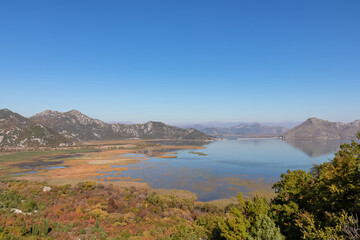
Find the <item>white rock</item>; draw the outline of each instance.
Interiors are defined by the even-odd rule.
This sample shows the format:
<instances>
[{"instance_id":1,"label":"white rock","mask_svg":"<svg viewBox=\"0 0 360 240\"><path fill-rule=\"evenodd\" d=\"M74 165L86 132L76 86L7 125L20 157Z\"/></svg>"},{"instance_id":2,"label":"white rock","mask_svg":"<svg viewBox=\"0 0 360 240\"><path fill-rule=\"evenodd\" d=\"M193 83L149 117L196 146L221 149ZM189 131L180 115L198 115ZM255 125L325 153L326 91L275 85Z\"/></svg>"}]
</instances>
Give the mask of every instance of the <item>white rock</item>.
<instances>
[{"instance_id":1,"label":"white rock","mask_svg":"<svg viewBox=\"0 0 360 240\"><path fill-rule=\"evenodd\" d=\"M19 209L13 208L12 207L11 212L18 214L25 214Z\"/></svg>"}]
</instances>

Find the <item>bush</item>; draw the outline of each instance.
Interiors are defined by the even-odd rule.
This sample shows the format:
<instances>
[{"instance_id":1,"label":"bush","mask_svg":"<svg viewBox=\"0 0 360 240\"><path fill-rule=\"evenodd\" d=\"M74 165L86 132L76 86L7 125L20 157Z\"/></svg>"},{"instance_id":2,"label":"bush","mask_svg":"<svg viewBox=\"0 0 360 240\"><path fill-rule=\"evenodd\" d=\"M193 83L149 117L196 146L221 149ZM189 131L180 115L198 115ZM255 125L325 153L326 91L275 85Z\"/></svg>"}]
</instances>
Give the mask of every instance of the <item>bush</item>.
<instances>
[{"instance_id":1,"label":"bush","mask_svg":"<svg viewBox=\"0 0 360 240\"><path fill-rule=\"evenodd\" d=\"M89 191L94 190L96 186L96 182L88 181L84 182L82 182L78 183L77 187L82 191Z\"/></svg>"},{"instance_id":2,"label":"bush","mask_svg":"<svg viewBox=\"0 0 360 240\"><path fill-rule=\"evenodd\" d=\"M192 240L207 239L208 237L208 235L203 227L195 225L190 226L192 225L182 223L182 224L176 226L175 233L172 235L171 235L170 239L177 240L184 240L184 239L188 240Z\"/></svg>"},{"instance_id":3,"label":"bush","mask_svg":"<svg viewBox=\"0 0 360 240\"><path fill-rule=\"evenodd\" d=\"M189 200L185 199L181 199L175 196L169 195L159 195L155 193L150 193L146 199L148 203L159 206L164 210L168 208L179 208L185 210L193 210L194 208L194 203Z\"/></svg>"},{"instance_id":4,"label":"bush","mask_svg":"<svg viewBox=\"0 0 360 240\"><path fill-rule=\"evenodd\" d=\"M37 204L34 200L30 199L25 200L22 204L22 209L26 212L32 212L38 208Z\"/></svg>"},{"instance_id":5,"label":"bush","mask_svg":"<svg viewBox=\"0 0 360 240\"><path fill-rule=\"evenodd\" d=\"M248 237L249 240L284 240L285 238L280 232L280 228L276 226L274 221L269 217L266 215L260 215L253 226L252 227L251 231Z\"/></svg>"},{"instance_id":6,"label":"bush","mask_svg":"<svg viewBox=\"0 0 360 240\"><path fill-rule=\"evenodd\" d=\"M93 210L89 213L93 218L98 219L103 221L104 220L107 218L108 214L107 212L101 209L95 209Z\"/></svg>"}]
</instances>

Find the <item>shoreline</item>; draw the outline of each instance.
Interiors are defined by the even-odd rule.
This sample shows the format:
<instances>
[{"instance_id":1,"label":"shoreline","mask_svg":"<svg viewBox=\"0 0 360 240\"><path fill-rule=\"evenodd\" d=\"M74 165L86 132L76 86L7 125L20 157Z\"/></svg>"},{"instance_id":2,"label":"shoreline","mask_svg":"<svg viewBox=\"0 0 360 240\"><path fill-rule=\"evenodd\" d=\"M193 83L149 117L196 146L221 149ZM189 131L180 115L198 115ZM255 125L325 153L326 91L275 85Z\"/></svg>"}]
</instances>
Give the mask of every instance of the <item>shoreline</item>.
<instances>
[{"instance_id":1,"label":"shoreline","mask_svg":"<svg viewBox=\"0 0 360 240\"><path fill-rule=\"evenodd\" d=\"M150 186L151 182L136 178L132 179L123 175L129 168L129 166L135 166L143 161L147 161L152 157L165 160L168 159L177 158L177 150L188 150L205 149L206 147L199 145L163 145L149 141L131 141L113 141L107 142L103 141L93 142L86 142L83 146L99 146L96 148L85 147L76 149L70 148L58 150L28 151L0 153L0 162L4 163L0 170L0 176L16 180L16 179L40 182L46 181L50 184L58 185L75 184L86 181L94 181L100 184L112 184L124 187L130 187L145 188L155 192L159 191L163 193L173 194L180 192L188 194L181 194L185 196L189 195L194 201L199 199L196 193L182 188L153 188ZM255 180L249 181L241 178L237 179L234 178L230 180L238 187L244 187L250 189L256 189L260 192L264 192L264 188L259 186L266 184ZM205 190L213 179L210 179L200 184ZM222 198L198 202L226 201L230 198ZM215 180L224 184L231 179L220 178ZM33 169L23 168L25 166L31 166L31 164L35 164ZM35 170L33 174L20 174L32 171ZM54 164L54 159L61 162ZM249 191L249 195L253 195L253 191ZM44 166L51 166L48 169ZM37 165L40 161L42 165ZM139 156L136 154L144 154ZM132 168L136 170L140 168Z\"/></svg>"}]
</instances>

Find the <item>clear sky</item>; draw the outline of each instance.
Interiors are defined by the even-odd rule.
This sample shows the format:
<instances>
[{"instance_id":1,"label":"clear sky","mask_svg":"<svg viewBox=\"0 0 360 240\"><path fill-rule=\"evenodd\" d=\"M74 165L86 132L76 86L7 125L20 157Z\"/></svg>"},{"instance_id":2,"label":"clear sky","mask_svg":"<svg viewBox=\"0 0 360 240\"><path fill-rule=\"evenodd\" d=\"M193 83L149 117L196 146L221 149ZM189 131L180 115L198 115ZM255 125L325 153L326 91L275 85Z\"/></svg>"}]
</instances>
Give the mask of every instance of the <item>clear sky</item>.
<instances>
[{"instance_id":1,"label":"clear sky","mask_svg":"<svg viewBox=\"0 0 360 240\"><path fill-rule=\"evenodd\" d=\"M8 108L25 116L29 116L47 109L66 111L76 109L90 116L107 121L122 121L143 122L157 120L169 123L217 121L254 121L263 122L289 120L300 121L313 116L330 120L348 122L360 118L359 96L360 78L360 1L303 0L295 1L256 1L164 0L92 1L56 0L33 1L1 0L0 5L0 108Z\"/></svg>"}]
</instances>

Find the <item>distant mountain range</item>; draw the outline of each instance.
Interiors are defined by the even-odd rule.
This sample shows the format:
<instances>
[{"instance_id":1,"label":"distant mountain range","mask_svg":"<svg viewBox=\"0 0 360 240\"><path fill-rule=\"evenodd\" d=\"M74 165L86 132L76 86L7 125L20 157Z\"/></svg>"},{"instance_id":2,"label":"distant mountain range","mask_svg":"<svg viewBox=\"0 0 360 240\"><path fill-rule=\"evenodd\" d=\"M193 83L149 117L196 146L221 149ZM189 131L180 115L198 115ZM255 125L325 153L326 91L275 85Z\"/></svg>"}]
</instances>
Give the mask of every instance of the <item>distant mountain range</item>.
<instances>
[{"instance_id":1,"label":"distant mountain range","mask_svg":"<svg viewBox=\"0 0 360 240\"><path fill-rule=\"evenodd\" d=\"M288 131L283 135L285 139L355 139L357 134L360 130L360 120L357 120L350 123L332 122L316 118L310 118L298 126Z\"/></svg>"},{"instance_id":2,"label":"distant mountain range","mask_svg":"<svg viewBox=\"0 0 360 240\"><path fill-rule=\"evenodd\" d=\"M290 139L355 139L357 134L360 130L360 120L357 120L350 123L332 122L316 118L310 118L300 124L295 124L295 122L283 122L282 126L276 126L275 123L265 123L268 125L257 123L242 123L232 126L228 124L235 124L233 123L223 123L211 122L203 124L187 125L212 136L230 138L253 137L282 137L289 140ZM293 124L296 126L290 129L283 126L285 125Z\"/></svg>"},{"instance_id":3,"label":"distant mountain range","mask_svg":"<svg viewBox=\"0 0 360 240\"><path fill-rule=\"evenodd\" d=\"M214 121L212 122L207 122L192 124L174 124L174 126L177 126L183 128L193 128L202 131L203 129L210 128L229 128L237 126L243 124L247 124L249 125L257 123L263 125L263 126L274 127L283 127L287 129L290 129L302 123L300 122L287 121L275 122L222 122Z\"/></svg>"},{"instance_id":4,"label":"distant mountain range","mask_svg":"<svg viewBox=\"0 0 360 240\"><path fill-rule=\"evenodd\" d=\"M192 124L176 125L185 128L193 128L210 135L223 138L233 138L256 137L275 137L283 134L291 128L300 124L300 122L283 121L278 123L270 122L266 123L246 122L209 122L197 124Z\"/></svg>"},{"instance_id":5,"label":"distant mountain range","mask_svg":"<svg viewBox=\"0 0 360 240\"><path fill-rule=\"evenodd\" d=\"M126 124L116 123L112 124L106 123L100 120L91 118L76 110L72 110L67 112L61 112L49 110L39 113L29 118L24 117L7 109L2 109L0 112L0 148L7 147L69 146L74 145L79 141L102 140L143 139L178 140L210 141L215 139L215 137L227 137L231 138L244 137L282 137L287 140L296 139L355 139L357 134L360 130L360 120L349 123L331 122L325 120L314 118L310 118L301 124L289 130L282 126L268 126L258 123L243 123L233 126L224 125L208 127L200 124L187 129L163 124L165 123L150 121L143 124Z\"/></svg>"},{"instance_id":6,"label":"distant mountain range","mask_svg":"<svg viewBox=\"0 0 360 240\"><path fill-rule=\"evenodd\" d=\"M212 140L215 138L194 129L184 129L164 124L165 123L150 121L144 124L109 124L99 120L91 118L76 110L72 110L68 112L61 112L48 110L37 114L29 118L24 117L7 109L2 109L0 112L0 147L29 147L52 146L65 146L72 145L79 141L100 140L142 139L163 139L186 140L198 140L205 141Z\"/></svg>"},{"instance_id":7,"label":"distant mountain range","mask_svg":"<svg viewBox=\"0 0 360 240\"><path fill-rule=\"evenodd\" d=\"M224 122L208 122L208 123L189 125L179 125L185 127L191 127L212 136L227 138L255 137L273 137L281 135L289 129L281 126L268 126L263 124L257 123L244 123L240 122L236 123Z\"/></svg>"},{"instance_id":8,"label":"distant mountain range","mask_svg":"<svg viewBox=\"0 0 360 240\"><path fill-rule=\"evenodd\" d=\"M213 136L224 137L271 137L280 135L286 132L288 129L279 126L273 127L264 126L264 125L257 123L254 123L250 124L241 124L233 127L227 128L214 127L210 128L206 128L202 129L202 132Z\"/></svg>"}]
</instances>

